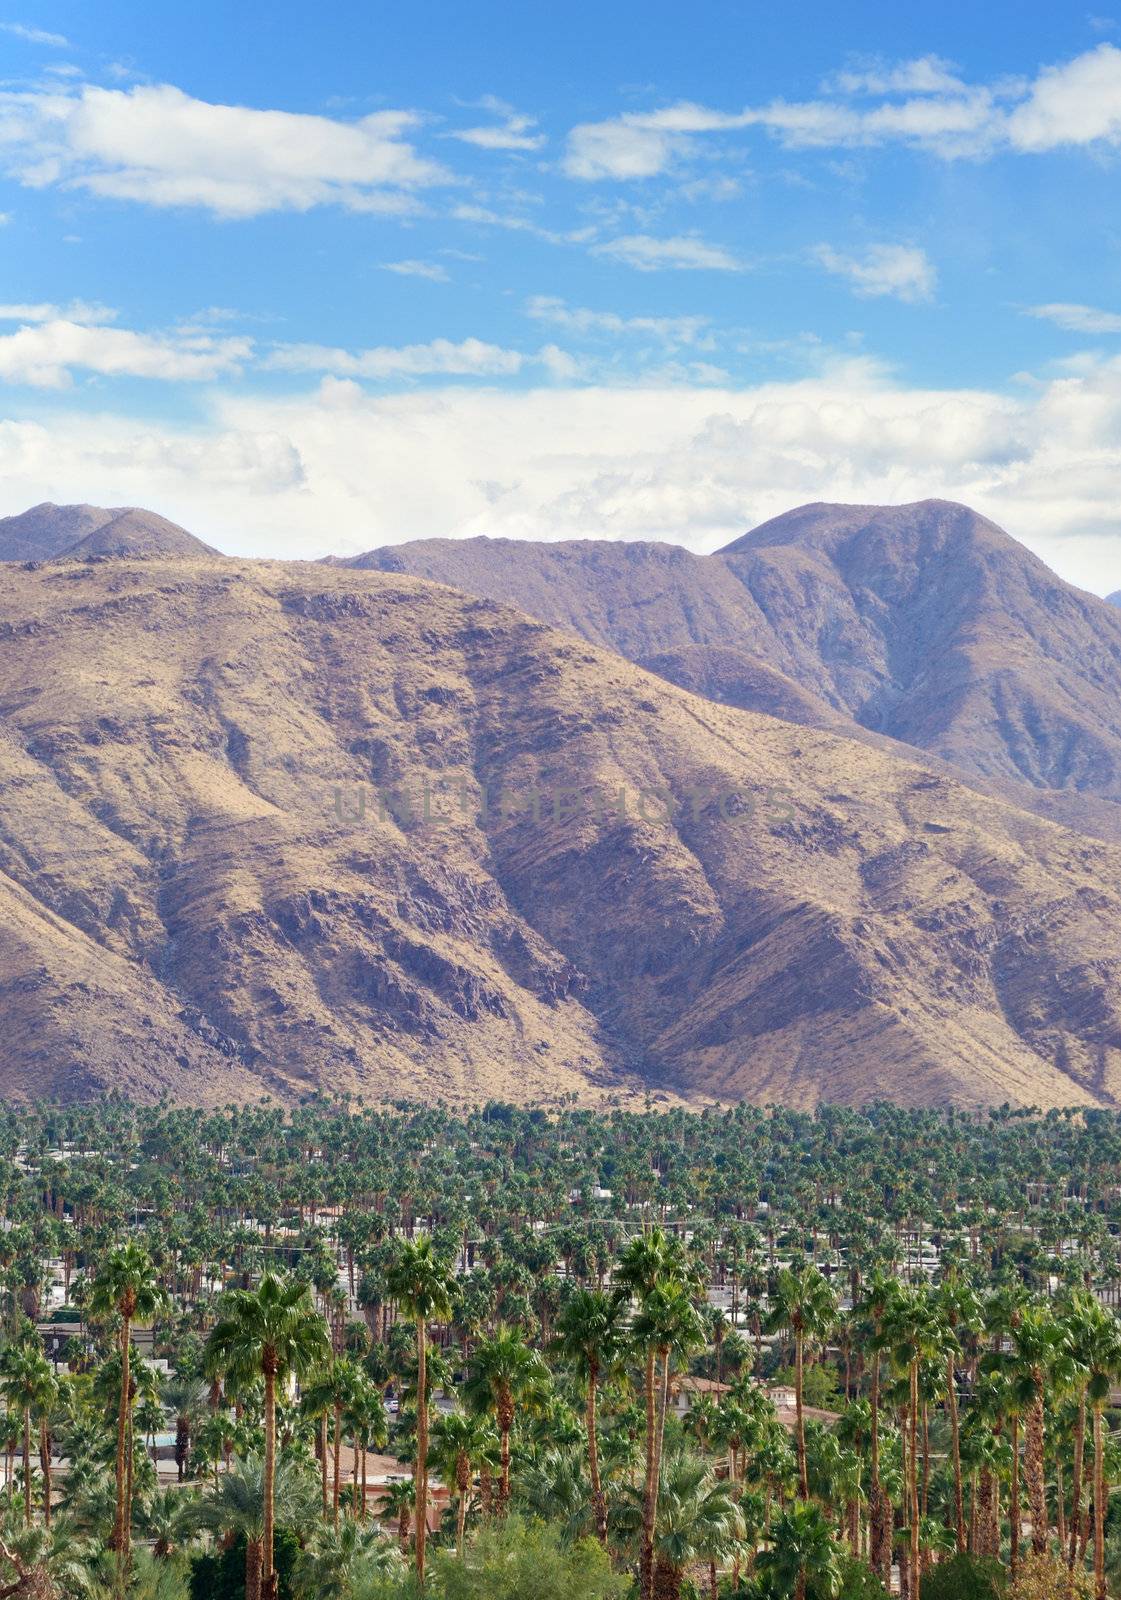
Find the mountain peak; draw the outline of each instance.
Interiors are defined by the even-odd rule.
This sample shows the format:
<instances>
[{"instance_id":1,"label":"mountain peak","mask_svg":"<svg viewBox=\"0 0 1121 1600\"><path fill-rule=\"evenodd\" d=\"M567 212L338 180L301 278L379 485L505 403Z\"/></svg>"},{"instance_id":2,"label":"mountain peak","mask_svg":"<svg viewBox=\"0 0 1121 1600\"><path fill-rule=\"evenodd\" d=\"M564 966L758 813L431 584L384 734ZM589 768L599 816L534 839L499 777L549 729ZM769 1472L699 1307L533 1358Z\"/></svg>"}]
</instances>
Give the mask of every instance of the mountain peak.
<instances>
[{"instance_id":1,"label":"mountain peak","mask_svg":"<svg viewBox=\"0 0 1121 1600\"><path fill-rule=\"evenodd\" d=\"M169 557L214 556L220 553L183 528L156 513L137 507L99 507L87 504L60 505L44 501L19 514L0 519L0 561L49 560L59 558L85 559L96 556L162 556Z\"/></svg>"},{"instance_id":2,"label":"mountain peak","mask_svg":"<svg viewBox=\"0 0 1121 1600\"><path fill-rule=\"evenodd\" d=\"M717 552L721 557L774 546L800 545L833 552L854 539L912 547L920 544L937 549L947 545L1015 549L1033 563L1038 559L995 523L963 503L935 498L895 505L852 504L841 502L815 502L796 507L751 529Z\"/></svg>"}]
</instances>

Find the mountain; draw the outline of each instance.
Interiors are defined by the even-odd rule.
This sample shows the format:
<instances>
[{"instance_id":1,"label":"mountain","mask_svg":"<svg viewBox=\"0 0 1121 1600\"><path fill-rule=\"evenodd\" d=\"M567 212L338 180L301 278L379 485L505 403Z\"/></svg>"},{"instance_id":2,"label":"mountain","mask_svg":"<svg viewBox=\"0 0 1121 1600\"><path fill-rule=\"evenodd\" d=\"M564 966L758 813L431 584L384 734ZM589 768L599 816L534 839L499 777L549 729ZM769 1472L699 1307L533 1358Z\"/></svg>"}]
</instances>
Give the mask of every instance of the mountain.
<instances>
[{"instance_id":1,"label":"mountain","mask_svg":"<svg viewBox=\"0 0 1121 1600\"><path fill-rule=\"evenodd\" d=\"M409 572L512 604L607 647L689 689L729 704L775 712L796 721L883 736L938 758L1021 804L1106 837L1121 837L1121 616L1114 607L1063 582L1017 541L966 506L934 500L894 507L811 504L768 522L712 556L695 556L670 545L594 541L426 540L370 552L351 561L361 568Z\"/></svg>"},{"instance_id":2,"label":"mountain","mask_svg":"<svg viewBox=\"0 0 1121 1600\"><path fill-rule=\"evenodd\" d=\"M82 504L66 506L44 503L17 515L0 519L0 561L34 561L58 558L85 559L97 556L157 556L176 557L215 556L219 553L184 529L153 512L134 507L102 508Z\"/></svg>"},{"instance_id":3,"label":"mountain","mask_svg":"<svg viewBox=\"0 0 1121 1600\"><path fill-rule=\"evenodd\" d=\"M1121 1096L1121 851L981 794L915 756L702 699L580 639L507 608L398 573L220 559L17 564L0 589L0 1057L6 1094L53 1098L109 1091L221 1103L267 1092L289 1100L318 1089L385 1097L596 1099L653 1089L687 1098L737 1097L802 1105L886 1096L911 1104L1114 1104Z\"/></svg>"}]
</instances>

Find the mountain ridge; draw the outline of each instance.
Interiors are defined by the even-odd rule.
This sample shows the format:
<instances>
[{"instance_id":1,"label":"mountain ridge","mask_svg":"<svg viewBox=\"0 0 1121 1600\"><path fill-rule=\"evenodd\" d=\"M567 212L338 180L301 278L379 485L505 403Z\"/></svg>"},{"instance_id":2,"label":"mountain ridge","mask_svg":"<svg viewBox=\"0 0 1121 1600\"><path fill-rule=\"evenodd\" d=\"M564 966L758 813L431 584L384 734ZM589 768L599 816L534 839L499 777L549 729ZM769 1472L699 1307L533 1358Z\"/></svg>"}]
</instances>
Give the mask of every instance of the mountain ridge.
<instances>
[{"instance_id":1,"label":"mountain ridge","mask_svg":"<svg viewBox=\"0 0 1121 1600\"><path fill-rule=\"evenodd\" d=\"M845 737L702 699L523 613L409 576L306 564L148 559L11 567L0 592L0 968L6 1091L18 1097L123 1092L218 1101L265 1092L290 1100L315 1090L458 1100L634 1097L652 1088L687 1099L820 1100L1112 1105L1121 1095L1121 851L984 796L930 766Z\"/></svg>"},{"instance_id":2,"label":"mountain ridge","mask_svg":"<svg viewBox=\"0 0 1121 1600\"><path fill-rule=\"evenodd\" d=\"M423 540L369 552L348 562L360 568L406 571L511 604L608 647L686 687L747 709L788 707L795 719L828 726L830 718L912 747L1068 823L1111 838L1121 837L1121 619L1115 607L1066 583L996 525L954 502L931 500L893 507L847 506L821 502L784 513L708 557L653 543Z\"/></svg>"}]
</instances>

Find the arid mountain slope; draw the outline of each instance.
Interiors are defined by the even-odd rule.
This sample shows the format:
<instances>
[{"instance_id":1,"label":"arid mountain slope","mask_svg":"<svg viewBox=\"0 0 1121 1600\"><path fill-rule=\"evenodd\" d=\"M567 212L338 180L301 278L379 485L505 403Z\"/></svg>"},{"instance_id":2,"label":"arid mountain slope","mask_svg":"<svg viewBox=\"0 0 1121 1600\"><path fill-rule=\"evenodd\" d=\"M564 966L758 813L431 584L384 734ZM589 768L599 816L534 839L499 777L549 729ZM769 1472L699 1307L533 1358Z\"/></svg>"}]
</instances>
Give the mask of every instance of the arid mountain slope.
<instances>
[{"instance_id":1,"label":"arid mountain slope","mask_svg":"<svg viewBox=\"0 0 1121 1600\"><path fill-rule=\"evenodd\" d=\"M1095 832L1117 835L1121 802L1121 617L1116 608L1065 583L1007 534L966 507L936 500L897 507L814 505L799 508L749 533L713 557L696 557L673 546L579 541L545 545L504 540L429 540L371 552L353 564L414 573L513 604L619 651L673 681L728 704L770 711L814 727L842 727L848 722L944 759L962 772L1004 786L1034 789L1033 807Z\"/></svg>"},{"instance_id":2,"label":"arid mountain slope","mask_svg":"<svg viewBox=\"0 0 1121 1600\"><path fill-rule=\"evenodd\" d=\"M1085 839L865 744L702 700L589 645L504 608L405 576L302 564L147 560L9 567L0 581L0 1052L8 1094L91 1094L108 1088L209 1100L327 1088L376 1095L591 1097L657 1082L689 1096L734 1095L799 1104L887 1095L910 1103L1112 1103L1121 1097L1121 850Z\"/></svg>"},{"instance_id":3,"label":"arid mountain slope","mask_svg":"<svg viewBox=\"0 0 1121 1600\"><path fill-rule=\"evenodd\" d=\"M176 524L151 511L133 507L103 508L84 505L59 506L47 502L20 514L0 519L0 560L43 560L61 557L80 559L96 556L215 556L219 553Z\"/></svg>"}]
</instances>

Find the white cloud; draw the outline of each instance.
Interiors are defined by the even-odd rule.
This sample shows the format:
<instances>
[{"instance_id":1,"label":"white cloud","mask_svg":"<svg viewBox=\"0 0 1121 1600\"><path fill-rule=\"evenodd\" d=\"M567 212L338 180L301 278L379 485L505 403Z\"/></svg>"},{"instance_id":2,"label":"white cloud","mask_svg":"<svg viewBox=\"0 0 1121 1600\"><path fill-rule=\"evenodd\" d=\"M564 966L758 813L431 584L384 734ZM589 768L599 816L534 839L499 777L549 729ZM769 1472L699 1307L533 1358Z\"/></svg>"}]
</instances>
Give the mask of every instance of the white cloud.
<instances>
[{"instance_id":1,"label":"white cloud","mask_svg":"<svg viewBox=\"0 0 1121 1600\"><path fill-rule=\"evenodd\" d=\"M0 335L0 381L44 388L69 388L75 370L106 377L135 377L179 381L205 381L238 371L253 351L249 339L225 337L184 329L165 335L152 335L103 325L115 315L104 307L71 307L64 310L50 305L0 305L0 321L17 321L23 324L15 332Z\"/></svg>"},{"instance_id":2,"label":"white cloud","mask_svg":"<svg viewBox=\"0 0 1121 1600\"><path fill-rule=\"evenodd\" d=\"M64 35L16 22L2 22L0 26L0 30L29 43L55 48L69 48L69 41Z\"/></svg>"},{"instance_id":3,"label":"white cloud","mask_svg":"<svg viewBox=\"0 0 1121 1600\"><path fill-rule=\"evenodd\" d=\"M310 557L417 537L484 533L532 538L573 536L668 538L701 550L714 548L765 517L812 499L896 503L933 495L962 500L994 518L1072 580L1100 591L1121 587L1121 361L1101 362L1084 373L1031 385L1016 397L983 390L906 388L868 361L849 361L807 379L746 387L554 387L525 391L451 387L370 393L346 377L329 379L316 393L278 398L215 390L207 422L181 426L53 409L48 420L0 422L0 468L8 509L46 500L149 504L224 548L244 554Z\"/></svg>"},{"instance_id":4,"label":"white cloud","mask_svg":"<svg viewBox=\"0 0 1121 1600\"><path fill-rule=\"evenodd\" d=\"M1022 151L1040 151L1068 145L1121 144L1121 50L1110 44L1104 44L1063 65L1047 68L1038 76L1026 100L1013 111L1007 128L1012 147Z\"/></svg>"},{"instance_id":5,"label":"white cloud","mask_svg":"<svg viewBox=\"0 0 1121 1600\"><path fill-rule=\"evenodd\" d=\"M416 207L415 190L447 180L443 168L418 154L405 137L419 125L415 113L385 110L350 123L319 116L214 104L196 99L167 84L112 91L86 84L75 90L0 94L0 146L8 173L27 187L77 186L104 197L133 200L157 206L198 206L224 217L246 217L277 209L306 210L317 205L336 204L358 211L395 213Z\"/></svg>"},{"instance_id":6,"label":"white cloud","mask_svg":"<svg viewBox=\"0 0 1121 1600\"><path fill-rule=\"evenodd\" d=\"M501 122L454 131L450 136L458 140L486 150L503 151L535 151L546 143L545 136L534 131L537 127L536 119L517 113L513 107L492 96L486 96L478 103L480 108L493 112L501 118Z\"/></svg>"},{"instance_id":7,"label":"white cloud","mask_svg":"<svg viewBox=\"0 0 1121 1600\"><path fill-rule=\"evenodd\" d=\"M1076 303L1048 303L1027 308L1027 314L1040 319L1049 321L1065 331L1090 334L1121 334L1121 313L1112 312Z\"/></svg>"},{"instance_id":8,"label":"white cloud","mask_svg":"<svg viewBox=\"0 0 1121 1600\"><path fill-rule=\"evenodd\" d=\"M414 259L406 259L401 261L381 263L383 270L402 276L423 278L435 282L445 283L449 281L449 276L445 268L438 264Z\"/></svg>"},{"instance_id":9,"label":"white cloud","mask_svg":"<svg viewBox=\"0 0 1121 1600\"><path fill-rule=\"evenodd\" d=\"M48 303L12 303L0 304L0 322L38 323L61 320L66 320L90 324L97 324L114 321L118 315L114 309L98 304L79 301L73 301L64 306Z\"/></svg>"},{"instance_id":10,"label":"white cloud","mask_svg":"<svg viewBox=\"0 0 1121 1600\"><path fill-rule=\"evenodd\" d=\"M709 319L703 316L664 317L650 316L622 316L616 313L569 306L562 298L537 294L526 302L526 312L531 318L563 328L579 336L601 334L611 337L627 336L650 337L670 346L695 345L703 341L707 347L712 341L708 329Z\"/></svg>"},{"instance_id":11,"label":"white cloud","mask_svg":"<svg viewBox=\"0 0 1121 1600\"><path fill-rule=\"evenodd\" d=\"M744 271L744 264L728 250L690 235L660 238L639 234L616 238L593 246L591 253L608 257L642 271L654 271L662 269Z\"/></svg>"},{"instance_id":12,"label":"white cloud","mask_svg":"<svg viewBox=\"0 0 1121 1600\"><path fill-rule=\"evenodd\" d=\"M951 63L935 55L928 55L920 58L893 63L876 60L852 66L828 78L822 86L825 91L850 96L874 96L892 93L953 94L965 91L966 86Z\"/></svg>"},{"instance_id":13,"label":"white cloud","mask_svg":"<svg viewBox=\"0 0 1121 1600\"><path fill-rule=\"evenodd\" d=\"M820 245L814 252L815 259L829 272L847 279L856 294L868 298L891 296L910 303L929 300L934 292L937 280L936 270L922 249L908 246L879 244L869 248L861 258L840 253L827 245Z\"/></svg>"},{"instance_id":14,"label":"white cloud","mask_svg":"<svg viewBox=\"0 0 1121 1600\"><path fill-rule=\"evenodd\" d=\"M471 338L456 343L443 339L401 347L379 347L353 352L344 349L310 344L278 345L264 364L276 370L325 373L344 377L380 379L405 376L418 377L440 374L477 377L513 375L520 370L525 359L521 353Z\"/></svg>"},{"instance_id":15,"label":"white cloud","mask_svg":"<svg viewBox=\"0 0 1121 1600\"><path fill-rule=\"evenodd\" d=\"M1003 149L1031 154L1063 147L1115 146L1121 143L1121 50L1105 42L1067 62L1043 68L1034 80L1004 79L985 84L967 84L937 57L846 71L826 81L820 98L800 102L781 100L728 113L687 102L575 126L569 133L562 168L570 177L586 180L650 178L686 161L700 136L759 128L790 148L870 147L899 142L949 158L988 156Z\"/></svg>"},{"instance_id":16,"label":"white cloud","mask_svg":"<svg viewBox=\"0 0 1121 1600\"><path fill-rule=\"evenodd\" d=\"M510 231L526 233L554 244L577 244L589 242L595 235L595 228L587 227L563 232L547 228L527 217L514 213L499 213L489 207L473 203L458 203L452 210L451 214L454 220L486 227L496 227Z\"/></svg>"}]
</instances>

